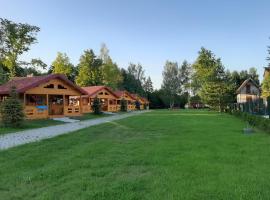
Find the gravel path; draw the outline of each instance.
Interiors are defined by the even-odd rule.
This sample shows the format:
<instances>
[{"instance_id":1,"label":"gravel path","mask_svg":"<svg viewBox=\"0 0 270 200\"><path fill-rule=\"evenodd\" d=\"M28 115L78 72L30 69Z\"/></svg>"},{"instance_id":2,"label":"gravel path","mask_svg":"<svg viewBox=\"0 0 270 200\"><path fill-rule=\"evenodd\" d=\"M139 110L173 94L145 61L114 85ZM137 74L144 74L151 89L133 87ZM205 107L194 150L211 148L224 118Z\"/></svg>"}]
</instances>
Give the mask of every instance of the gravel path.
<instances>
[{"instance_id":1,"label":"gravel path","mask_svg":"<svg viewBox=\"0 0 270 200\"><path fill-rule=\"evenodd\" d=\"M0 149L6 149L20 145L32 142L40 141L41 140L54 137L60 135L65 134L81 129L92 126L121 119L140 114L150 111L133 111L135 112L118 115L115 115L108 117L101 118L71 123L66 124L47 127L28 130L18 132L14 133L11 133L0 136Z\"/></svg>"}]
</instances>

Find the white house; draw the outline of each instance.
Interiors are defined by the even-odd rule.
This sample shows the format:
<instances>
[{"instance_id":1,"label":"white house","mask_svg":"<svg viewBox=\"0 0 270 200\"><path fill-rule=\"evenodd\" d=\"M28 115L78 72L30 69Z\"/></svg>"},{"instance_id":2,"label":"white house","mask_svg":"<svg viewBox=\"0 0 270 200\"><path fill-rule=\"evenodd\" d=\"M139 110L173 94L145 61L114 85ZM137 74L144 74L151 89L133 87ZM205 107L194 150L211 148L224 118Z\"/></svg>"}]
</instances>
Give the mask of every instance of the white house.
<instances>
[{"instance_id":1,"label":"white house","mask_svg":"<svg viewBox=\"0 0 270 200\"><path fill-rule=\"evenodd\" d=\"M250 79L245 80L237 90L236 92L237 94L237 103L242 103L259 100L260 96L260 88L257 84L253 79L249 78Z\"/></svg>"}]
</instances>

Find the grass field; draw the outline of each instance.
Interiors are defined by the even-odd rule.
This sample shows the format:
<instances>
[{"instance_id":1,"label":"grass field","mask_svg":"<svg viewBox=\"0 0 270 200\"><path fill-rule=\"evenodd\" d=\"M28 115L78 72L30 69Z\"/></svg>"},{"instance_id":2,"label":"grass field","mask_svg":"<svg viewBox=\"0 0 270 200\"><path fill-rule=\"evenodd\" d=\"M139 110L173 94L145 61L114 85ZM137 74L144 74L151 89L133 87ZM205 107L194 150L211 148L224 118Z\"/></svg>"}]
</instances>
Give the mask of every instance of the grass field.
<instances>
[{"instance_id":1,"label":"grass field","mask_svg":"<svg viewBox=\"0 0 270 200\"><path fill-rule=\"evenodd\" d=\"M29 144L23 146L0 152L0 199L14 199L113 199L156 199L206 199L270 199L270 136L262 132L246 135L241 132L246 124L233 116L205 111L154 111L133 117L84 129L72 134L62 136L41 142Z\"/></svg>"}]
</instances>

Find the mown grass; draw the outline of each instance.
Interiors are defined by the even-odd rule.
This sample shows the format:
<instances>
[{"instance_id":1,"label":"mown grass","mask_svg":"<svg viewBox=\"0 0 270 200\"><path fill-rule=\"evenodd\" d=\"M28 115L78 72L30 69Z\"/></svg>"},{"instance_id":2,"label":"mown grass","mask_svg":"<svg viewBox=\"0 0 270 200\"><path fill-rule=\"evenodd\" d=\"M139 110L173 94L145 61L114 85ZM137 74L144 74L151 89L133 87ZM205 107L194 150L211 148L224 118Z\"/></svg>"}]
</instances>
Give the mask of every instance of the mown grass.
<instances>
[{"instance_id":1,"label":"mown grass","mask_svg":"<svg viewBox=\"0 0 270 200\"><path fill-rule=\"evenodd\" d=\"M72 134L66 135L40 142L26 145L0 152L0 198L5 199L120 199L206 199L269 199L270 193L270 136L262 132L249 135L241 133L245 123L235 117L219 113L204 111L155 111L113 122L100 125L78 131Z\"/></svg>"},{"instance_id":2,"label":"mown grass","mask_svg":"<svg viewBox=\"0 0 270 200\"><path fill-rule=\"evenodd\" d=\"M15 128L9 127L5 127L0 121L0 135L3 134L9 133L16 132L24 130L38 128L50 126L62 124L65 122L56 121L51 119L43 119L41 120L25 120L22 125L21 127Z\"/></svg>"}]
</instances>

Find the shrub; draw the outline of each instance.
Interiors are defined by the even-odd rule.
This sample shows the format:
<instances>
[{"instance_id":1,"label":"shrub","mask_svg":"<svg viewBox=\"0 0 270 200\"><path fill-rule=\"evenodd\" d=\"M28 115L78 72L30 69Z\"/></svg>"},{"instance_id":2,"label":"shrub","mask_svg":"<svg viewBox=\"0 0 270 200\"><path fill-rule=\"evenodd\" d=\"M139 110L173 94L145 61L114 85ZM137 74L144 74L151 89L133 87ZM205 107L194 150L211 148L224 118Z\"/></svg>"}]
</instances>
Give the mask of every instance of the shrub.
<instances>
[{"instance_id":1,"label":"shrub","mask_svg":"<svg viewBox=\"0 0 270 200\"><path fill-rule=\"evenodd\" d=\"M23 106L20 100L16 91L16 87L11 87L10 94L8 98L4 101L2 103L0 107L1 119L4 126L11 127L18 127L22 126L25 117L24 113Z\"/></svg>"},{"instance_id":2,"label":"shrub","mask_svg":"<svg viewBox=\"0 0 270 200\"><path fill-rule=\"evenodd\" d=\"M122 112L126 112L127 110L127 100L123 99L121 99L120 104L120 109Z\"/></svg>"},{"instance_id":3,"label":"shrub","mask_svg":"<svg viewBox=\"0 0 270 200\"><path fill-rule=\"evenodd\" d=\"M97 114L101 114L102 113L101 108L101 103L99 98L95 97L92 105L93 113L99 115Z\"/></svg>"}]
</instances>

